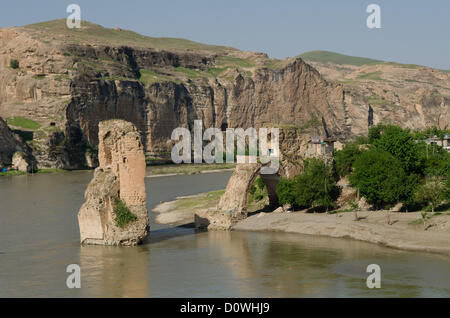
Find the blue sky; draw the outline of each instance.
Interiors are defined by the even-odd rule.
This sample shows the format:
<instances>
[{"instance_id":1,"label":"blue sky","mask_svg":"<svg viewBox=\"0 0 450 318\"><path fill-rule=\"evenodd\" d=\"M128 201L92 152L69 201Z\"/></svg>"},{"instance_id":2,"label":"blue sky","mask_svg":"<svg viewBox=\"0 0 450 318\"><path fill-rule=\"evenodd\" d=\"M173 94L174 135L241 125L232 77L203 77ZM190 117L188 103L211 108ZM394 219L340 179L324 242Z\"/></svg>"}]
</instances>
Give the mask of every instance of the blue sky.
<instances>
[{"instance_id":1,"label":"blue sky","mask_svg":"<svg viewBox=\"0 0 450 318\"><path fill-rule=\"evenodd\" d=\"M450 70L450 1L446 0L419 1L415 0L310 0L306 1L282 0L228 0L224 1L208 0L130 0L126 1L106 0L45 0L33 1L15 0L2 2L0 14L0 27L27 24L59 18L67 17L66 8L68 4L75 3L81 6L83 19L109 27L119 27L132 30L148 36L185 38L204 43L225 45L244 50L264 52L275 58L291 57L310 50L327 50L352 55L398 62L420 64ZM366 27L366 6L371 3L380 4L382 29L370 29Z\"/></svg>"}]
</instances>

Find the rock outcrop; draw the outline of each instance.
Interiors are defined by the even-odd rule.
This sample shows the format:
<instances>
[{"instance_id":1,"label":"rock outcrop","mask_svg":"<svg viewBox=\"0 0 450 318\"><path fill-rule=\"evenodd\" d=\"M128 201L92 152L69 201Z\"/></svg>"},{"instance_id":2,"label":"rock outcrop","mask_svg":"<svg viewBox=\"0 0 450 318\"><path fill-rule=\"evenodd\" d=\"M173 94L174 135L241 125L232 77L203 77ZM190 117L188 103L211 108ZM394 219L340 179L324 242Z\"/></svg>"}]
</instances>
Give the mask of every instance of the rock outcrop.
<instances>
[{"instance_id":1,"label":"rock outcrop","mask_svg":"<svg viewBox=\"0 0 450 318\"><path fill-rule=\"evenodd\" d=\"M328 61L306 60L306 62L316 68L326 80L341 83L345 93L346 115L351 135L361 135L367 132L368 126L380 123L398 125L405 128L418 129L435 126L441 129L450 129L450 76L448 72L424 66L380 61L371 61L354 65L350 56L347 61L336 62Z\"/></svg>"},{"instance_id":2,"label":"rock outcrop","mask_svg":"<svg viewBox=\"0 0 450 318\"><path fill-rule=\"evenodd\" d=\"M78 216L82 244L119 245L137 245L148 235L149 227L148 214L146 206L145 175L145 158L140 134L134 125L122 120L110 120L99 123L99 160L100 166L95 170L93 179L88 186L85 195L86 201L80 209Z\"/></svg>"},{"instance_id":3,"label":"rock outcrop","mask_svg":"<svg viewBox=\"0 0 450 318\"><path fill-rule=\"evenodd\" d=\"M30 157L31 150L18 136L13 133L4 120L0 117L0 168L9 166L14 165L13 158L16 153L16 164L20 158L26 158L31 170L31 165L33 161ZM19 166L23 169L23 163Z\"/></svg>"},{"instance_id":4,"label":"rock outcrop","mask_svg":"<svg viewBox=\"0 0 450 318\"><path fill-rule=\"evenodd\" d=\"M18 152L15 152L12 158L12 167L17 170L22 172L26 172L28 173L33 172L33 162L29 155L21 151L16 151Z\"/></svg>"}]
</instances>

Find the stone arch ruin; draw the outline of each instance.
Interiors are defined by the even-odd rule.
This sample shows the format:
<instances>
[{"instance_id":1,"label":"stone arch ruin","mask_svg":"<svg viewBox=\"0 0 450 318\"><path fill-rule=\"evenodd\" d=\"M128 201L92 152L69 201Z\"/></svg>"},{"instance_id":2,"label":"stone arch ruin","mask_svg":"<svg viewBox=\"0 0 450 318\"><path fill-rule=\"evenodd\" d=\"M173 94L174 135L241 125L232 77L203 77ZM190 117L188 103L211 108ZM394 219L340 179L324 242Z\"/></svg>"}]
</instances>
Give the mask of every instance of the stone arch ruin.
<instances>
[{"instance_id":1,"label":"stone arch ruin","mask_svg":"<svg viewBox=\"0 0 450 318\"><path fill-rule=\"evenodd\" d=\"M216 208L211 210L202 210L195 214L195 221L196 227L200 228L228 230L238 221L247 217L248 200L251 186L259 174L267 188L269 197L269 203L272 208L278 206L278 199L276 193L276 185L281 177L291 178L298 174L303 168L303 160L312 157L317 157L321 158L328 164L333 163L334 139L326 137L316 138L318 134L326 135L325 131L311 131L305 132L299 129L280 129L279 144L279 168L277 172L273 174L260 174L262 165L258 163L238 163L228 183L224 194L222 195Z\"/></svg>"},{"instance_id":2,"label":"stone arch ruin","mask_svg":"<svg viewBox=\"0 0 450 318\"><path fill-rule=\"evenodd\" d=\"M260 175L267 187L269 195L269 201L271 205L277 204L277 199L275 190L280 176L276 174L270 175L260 174L261 168L261 164L255 163L241 163L243 164L238 164L227 185L225 193L220 198L217 208L221 210L228 211L233 215L243 214L247 214L248 201L251 187L255 180Z\"/></svg>"}]
</instances>

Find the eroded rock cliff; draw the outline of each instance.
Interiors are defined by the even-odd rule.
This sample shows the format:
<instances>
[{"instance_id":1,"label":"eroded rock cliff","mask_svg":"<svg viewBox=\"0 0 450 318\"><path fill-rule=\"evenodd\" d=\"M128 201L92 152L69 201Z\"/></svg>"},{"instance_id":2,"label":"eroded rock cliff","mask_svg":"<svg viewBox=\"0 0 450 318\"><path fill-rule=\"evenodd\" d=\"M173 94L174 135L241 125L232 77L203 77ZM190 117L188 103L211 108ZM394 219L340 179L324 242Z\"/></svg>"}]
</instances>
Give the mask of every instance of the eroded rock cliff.
<instances>
[{"instance_id":1,"label":"eroded rock cliff","mask_svg":"<svg viewBox=\"0 0 450 318\"><path fill-rule=\"evenodd\" d=\"M0 116L0 168L7 167L13 165L13 158L16 153L16 157L26 158L29 161L27 162L32 164L34 161L30 157L31 149L26 145L28 144L23 143L20 137L13 133L4 120ZM30 165L29 170L32 170ZM27 168L24 170L28 170L28 167Z\"/></svg>"},{"instance_id":2,"label":"eroded rock cliff","mask_svg":"<svg viewBox=\"0 0 450 318\"><path fill-rule=\"evenodd\" d=\"M103 120L120 118L134 123L143 136L143 142L147 155L163 155L169 153L172 143L169 136L175 127L193 127L194 119L202 119L205 127L259 127L265 125L291 126L301 128L314 126L322 129L342 142L366 133L370 125L386 120L412 128L421 128L434 124L441 126L448 125L445 120L433 113L446 106L446 97L427 92L412 105L391 107L378 106L359 91L346 89L343 85L324 79L316 69L299 58L280 60L269 59L265 54L239 51L231 48L205 45L184 40L149 38L129 31L108 29L83 21L81 30L66 29L64 19L22 27L17 27L0 30L0 116L7 118L26 118L37 123L32 127L12 126L29 134L28 142L32 147L40 167L78 168L95 165L98 140L98 123ZM13 69L8 66L13 58L19 62L19 68Z\"/></svg>"}]
</instances>

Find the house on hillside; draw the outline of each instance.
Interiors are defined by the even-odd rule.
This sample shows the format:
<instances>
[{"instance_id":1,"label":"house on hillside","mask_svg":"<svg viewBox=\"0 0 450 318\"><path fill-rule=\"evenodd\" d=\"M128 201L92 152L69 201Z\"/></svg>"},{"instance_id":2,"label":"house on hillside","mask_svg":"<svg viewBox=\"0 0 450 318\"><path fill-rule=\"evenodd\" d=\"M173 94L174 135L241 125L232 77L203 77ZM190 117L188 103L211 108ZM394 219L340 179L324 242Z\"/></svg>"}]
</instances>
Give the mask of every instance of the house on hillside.
<instances>
[{"instance_id":1,"label":"house on hillside","mask_svg":"<svg viewBox=\"0 0 450 318\"><path fill-rule=\"evenodd\" d=\"M431 138L427 138L425 141L426 143L431 145L432 144L442 147L448 151L449 153L450 151L450 134L445 134L443 138L442 139L436 136L436 135Z\"/></svg>"},{"instance_id":2,"label":"house on hillside","mask_svg":"<svg viewBox=\"0 0 450 318\"><path fill-rule=\"evenodd\" d=\"M332 161L333 157L334 149L334 143L337 139L323 136L311 136L308 144L308 148L307 152L306 157L320 157L327 161Z\"/></svg>"}]
</instances>

